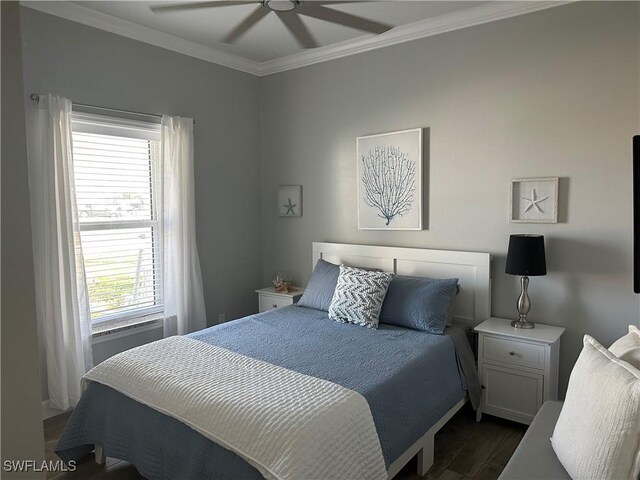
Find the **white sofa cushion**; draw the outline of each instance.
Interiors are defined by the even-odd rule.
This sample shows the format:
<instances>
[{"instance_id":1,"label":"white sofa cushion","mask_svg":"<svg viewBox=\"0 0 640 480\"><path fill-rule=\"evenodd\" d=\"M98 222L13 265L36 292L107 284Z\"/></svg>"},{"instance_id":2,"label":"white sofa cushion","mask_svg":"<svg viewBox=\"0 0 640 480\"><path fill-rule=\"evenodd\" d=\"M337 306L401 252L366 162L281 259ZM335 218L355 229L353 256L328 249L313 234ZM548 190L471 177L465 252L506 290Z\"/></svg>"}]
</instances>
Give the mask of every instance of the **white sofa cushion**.
<instances>
[{"instance_id":1,"label":"white sofa cushion","mask_svg":"<svg viewBox=\"0 0 640 480\"><path fill-rule=\"evenodd\" d=\"M609 347L609 351L614 354L618 358L627 362L634 366L635 368L640 369L640 329L633 325L629 325L628 334L620 338Z\"/></svg>"},{"instance_id":2,"label":"white sofa cushion","mask_svg":"<svg viewBox=\"0 0 640 480\"><path fill-rule=\"evenodd\" d=\"M551 439L553 448L559 460L573 479L626 480L636 480L640 471L640 371L616 357L590 336L584 335L583 349L571 373L566 398Z\"/></svg>"}]
</instances>

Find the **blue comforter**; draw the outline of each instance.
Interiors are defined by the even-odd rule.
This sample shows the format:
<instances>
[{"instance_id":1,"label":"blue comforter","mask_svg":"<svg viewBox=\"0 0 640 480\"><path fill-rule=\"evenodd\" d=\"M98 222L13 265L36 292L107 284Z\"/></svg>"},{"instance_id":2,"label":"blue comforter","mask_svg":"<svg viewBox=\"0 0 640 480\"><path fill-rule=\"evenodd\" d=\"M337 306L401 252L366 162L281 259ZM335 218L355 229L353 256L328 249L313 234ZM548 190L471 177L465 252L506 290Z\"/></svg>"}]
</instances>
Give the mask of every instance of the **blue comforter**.
<instances>
[{"instance_id":1,"label":"blue comforter","mask_svg":"<svg viewBox=\"0 0 640 480\"><path fill-rule=\"evenodd\" d=\"M368 401L380 440L387 467L465 395L465 382L460 370L452 337L445 335L437 335L386 325L374 330L330 320L324 311L290 306L219 325L191 334L193 338L305 374L328 380L359 392ZM56 448L56 453L65 461L76 460L90 452L93 444L102 445L109 456L123 459L133 463L144 477L156 479L206 478L261 479L257 471L238 456L204 437L178 421L141 404L101 384L93 383L88 387L70 419Z\"/></svg>"}]
</instances>

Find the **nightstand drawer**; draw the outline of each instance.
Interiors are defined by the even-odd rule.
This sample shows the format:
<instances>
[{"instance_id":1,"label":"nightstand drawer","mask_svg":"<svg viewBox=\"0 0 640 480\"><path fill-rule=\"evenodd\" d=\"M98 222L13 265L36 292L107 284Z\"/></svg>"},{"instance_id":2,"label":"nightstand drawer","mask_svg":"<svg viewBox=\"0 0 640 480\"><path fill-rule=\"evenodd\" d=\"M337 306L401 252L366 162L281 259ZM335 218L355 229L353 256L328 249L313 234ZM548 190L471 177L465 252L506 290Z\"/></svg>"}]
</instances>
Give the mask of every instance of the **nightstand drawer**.
<instances>
[{"instance_id":1,"label":"nightstand drawer","mask_svg":"<svg viewBox=\"0 0 640 480\"><path fill-rule=\"evenodd\" d=\"M271 295L263 295L265 294L259 296L259 311L262 312L274 309L283 307L292 304L292 299L279 296Z\"/></svg>"},{"instance_id":2,"label":"nightstand drawer","mask_svg":"<svg viewBox=\"0 0 640 480\"><path fill-rule=\"evenodd\" d=\"M487 360L491 360L516 365L539 369L545 369L545 345L527 343L499 337L483 335L483 358Z\"/></svg>"},{"instance_id":3,"label":"nightstand drawer","mask_svg":"<svg viewBox=\"0 0 640 480\"><path fill-rule=\"evenodd\" d=\"M259 305L259 313L295 304L300 299L303 293L303 289L294 286L294 290L286 293L282 292L276 292L273 287L266 287L255 291L258 293Z\"/></svg>"}]
</instances>

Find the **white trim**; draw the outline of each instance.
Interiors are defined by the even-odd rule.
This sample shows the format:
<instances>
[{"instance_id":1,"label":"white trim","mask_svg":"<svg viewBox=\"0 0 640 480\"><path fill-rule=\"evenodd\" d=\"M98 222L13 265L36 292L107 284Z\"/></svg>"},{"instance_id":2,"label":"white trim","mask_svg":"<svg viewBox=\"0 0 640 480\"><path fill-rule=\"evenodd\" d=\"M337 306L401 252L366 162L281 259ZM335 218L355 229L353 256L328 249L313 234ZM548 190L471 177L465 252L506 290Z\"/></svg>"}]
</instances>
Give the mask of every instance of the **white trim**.
<instances>
[{"instance_id":1,"label":"white trim","mask_svg":"<svg viewBox=\"0 0 640 480\"><path fill-rule=\"evenodd\" d=\"M126 37L206 61L258 76L258 62L215 49L169 34L82 6L66 1L20 1L21 5L39 11Z\"/></svg>"},{"instance_id":2,"label":"white trim","mask_svg":"<svg viewBox=\"0 0 640 480\"><path fill-rule=\"evenodd\" d=\"M143 323L139 325L133 325L117 329L111 332L100 334L99 333L92 336L92 343L94 344L106 342L152 330L160 329L164 328L163 322L159 319L155 321L152 320L147 323Z\"/></svg>"},{"instance_id":3,"label":"white trim","mask_svg":"<svg viewBox=\"0 0 640 480\"><path fill-rule=\"evenodd\" d=\"M516 16L570 3L576 0L562 1L529 1L507 2L496 1L456 12L399 26L380 35L365 37L317 48L259 64L260 71L259 75L264 76L373 50L439 34Z\"/></svg>"},{"instance_id":4,"label":"white trim","mask_svg":"<svg viewBox=\"0 0 640 480\"><path fill-rule=\"evenodd\" d=\"M206 46L79 5L64 1L21 1L21 5L33 9L173 51L258 76L265 76L356 54L443 33L572 3L577 0L547 0L543 1L494 2L399 26L383 34L351 40L309 50L265 62L258 62Z\"/></svg>"},{"instance_id":5,"label":"white trim","mask_svg":"<svg viewBox=\"0 0 640 480\"><path fill-rule=\"evenodd\" d=\"M161 141L161 125L156 122L144 121L136 120L114 116L81 112L73 110L71 115L72 119L72 128L73 132L80 132L92 134L98 134L155 141Z\"/></svg>"},{"instance_id":6,"label":"white trim","mask_svg":"<svg viewBox=\"0 0 640 480\"><path fill-rule=\"evenodd\" d=\"M45 420L72 410L72 408L63 411L50 406L50 400L45 400L41 402L41 410L42 420Z\"/></svg>"}]
</instances>

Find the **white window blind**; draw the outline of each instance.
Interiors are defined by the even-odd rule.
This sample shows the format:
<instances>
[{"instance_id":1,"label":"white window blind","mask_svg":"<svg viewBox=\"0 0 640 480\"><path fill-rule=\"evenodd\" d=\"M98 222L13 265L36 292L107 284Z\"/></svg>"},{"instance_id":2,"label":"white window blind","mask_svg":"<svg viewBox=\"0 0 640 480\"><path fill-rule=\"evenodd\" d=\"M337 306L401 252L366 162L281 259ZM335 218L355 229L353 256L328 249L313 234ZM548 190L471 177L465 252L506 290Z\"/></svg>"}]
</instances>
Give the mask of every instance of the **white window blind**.
<instances>
[{"instance_id":1,"label":"white window blind","mask_svg":"<svg viewBox=\"0 0 640 480\"><path fill-rule=\"evenodd\" d=\"M160 126L152 123L140 122L73 112L73 154L76 194L80 227L80 240L83 252L88 286L92 322L118 321L153 314L162 310L162 259L159 215L160 197Z\"/></svg>"}]
</instances>

